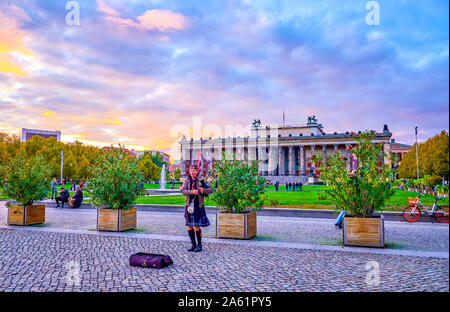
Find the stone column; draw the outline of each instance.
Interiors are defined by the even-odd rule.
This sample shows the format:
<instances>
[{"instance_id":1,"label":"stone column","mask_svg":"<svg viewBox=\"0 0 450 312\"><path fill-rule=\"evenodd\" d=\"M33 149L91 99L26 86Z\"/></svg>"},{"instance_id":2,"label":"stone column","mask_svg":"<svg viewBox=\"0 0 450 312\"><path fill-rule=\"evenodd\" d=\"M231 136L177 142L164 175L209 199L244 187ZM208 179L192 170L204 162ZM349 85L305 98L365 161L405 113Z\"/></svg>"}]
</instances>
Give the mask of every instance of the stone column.
<instances>
[{"instance_id":1,"label":"stone column","mask_svg":"<svg viewBox=\"0 0 450 312\"><path fill-rule=\"evenodd\" d=\"M325 144L323 145L322 146L323 158L323 164L326 165L327 159L327 145Z\"/></svg>"},{"instance_id":2,"label":"stone column","mask_svg":"<svg viewBox=\"0 0 450 312\"><path fill-rule=\"evenodd\" d=\"M311 157L315 152L315 146L313 145L309 146L311 147ZM314 173L315 173L317 168L316 168L315 164L311 158L311 167L314 167Z\"/></svg>"},{"instance_id":3,"label":"stone column","mask_svg":"<svg viewBox=\"0 0 450 312\"><path fill-rule=\"evenodd\" d=\"M276 172L278 160L278 152L276 147L275 146L271 146L269 147L268 162L268 175L270 176L274 176Z\"/></svg>"},{"instance_id":4,"label":"stone column","mask_svg":"<svg viewBox=\"0 0 450 312\"><path fill-rule=\"evenodd\" d=\"M333 146L334 148L334 152L335 154L338 150L338 144L334 144Z\"/></svg>"},{"instance_id":5,"label":"stone column","mask_svg":"<svg viewBox=\"0 0 450 312\"><path fill-rule=\"evenodd\" d=\"M299 156L300 168L299 168L301 176L302 175L306 175L306 171L305 154L305 150L303 145L300 145L299 148Z\"/></svg>"},{"instance_id":6,"label":"stone column","mask_svg":"<svg viewBox=\"0 0 450 312\"><path fill-rule=\"evenodd\" d=\"M283 147L280 146L278 149L278 175L283 176L285 172L284 171L284 153Z\"/></svg>"},{"instance_id":7,"label":"stone column","mask_svg":"<svg viewBox=\"0 0 450 312\"><path fill-rule=\"evenodd\" d=\"M294 175L294 169L295 171L294 164L294 159L293 146L289 146L289 175Z\"/></svg>"},{"instance_id":8,"label":"stone column","mask_svg":"<svg viewBox=\"0 0 450 312\"><path fill-rule=\"evenodd\" d=\"M253 161L256 160L256 148L254 146L250 146L250 144L247 149L248 151L248 159L249 161Z\"/></svg>"},{"instance_id":9,"label":"stone column","mask_svg":"<svg viewBox=\"0 0 450 312\"><path fill-rule=\"evenodd\" d=\"M346 162L346 169L349 171L351 171L351 152L347 150L350 146L350 144L345 144L346 150L345 154L347 159Z\"/></svg>"}]
</instances>

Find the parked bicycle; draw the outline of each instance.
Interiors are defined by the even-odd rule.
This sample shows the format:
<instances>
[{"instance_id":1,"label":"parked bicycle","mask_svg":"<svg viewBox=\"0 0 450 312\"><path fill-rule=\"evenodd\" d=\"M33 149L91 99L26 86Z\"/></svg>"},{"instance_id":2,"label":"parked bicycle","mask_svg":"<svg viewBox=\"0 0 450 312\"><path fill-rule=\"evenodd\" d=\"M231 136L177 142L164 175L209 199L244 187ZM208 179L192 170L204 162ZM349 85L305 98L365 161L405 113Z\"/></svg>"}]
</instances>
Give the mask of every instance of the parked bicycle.
<instances>
[{"instance_id":1,"label":"parked bicycle","mask_svg":"<svg viewBox=\"0 0 450 312\"><path fill-rule=\"evenodd\" d=\"M418 197L414 198L408 197L408 201L411 205L403 210L403 217L405 221L410 222L414 222L418 221L421 215L421 209L423 209L424 213L431 217L435 217L438 222L443 223L449 223L449 207L445 205L446 206L441 206L436 203L443 198L439 197L434 197L435 201L431 210L426 209L420 201L420 197L424 194L419 192Z\"/></svg>"}]
</instances>

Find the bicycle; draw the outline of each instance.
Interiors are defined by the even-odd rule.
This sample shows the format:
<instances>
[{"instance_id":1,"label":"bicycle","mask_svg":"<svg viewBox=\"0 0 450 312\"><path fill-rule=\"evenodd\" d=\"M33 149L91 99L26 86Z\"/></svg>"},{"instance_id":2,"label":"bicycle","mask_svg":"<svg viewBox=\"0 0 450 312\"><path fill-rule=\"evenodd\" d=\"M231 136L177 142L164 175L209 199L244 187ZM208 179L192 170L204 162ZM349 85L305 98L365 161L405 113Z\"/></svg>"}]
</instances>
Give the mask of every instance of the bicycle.
<instances>
[{"instance_id":1,"label":"bicycle","mask_svg":"<svg viewBox=\"0 0 450 312\"><path fill-rule=\"evenodd\" d=\"M434 197L435 201L431 210L425 209L423 205L420 201L420 198L423 193L419 193L417 198L412 198L408 197L408 201L411 205L403 210L403 219L408 222L414 222L418 221L421 215L421 207L427 215L431 217L435 217L438 222L443 223L449 223L449 207L445 205L446 206L441 206L436 203L443 198L439 197Z\"/></svg>"}]
</instances>

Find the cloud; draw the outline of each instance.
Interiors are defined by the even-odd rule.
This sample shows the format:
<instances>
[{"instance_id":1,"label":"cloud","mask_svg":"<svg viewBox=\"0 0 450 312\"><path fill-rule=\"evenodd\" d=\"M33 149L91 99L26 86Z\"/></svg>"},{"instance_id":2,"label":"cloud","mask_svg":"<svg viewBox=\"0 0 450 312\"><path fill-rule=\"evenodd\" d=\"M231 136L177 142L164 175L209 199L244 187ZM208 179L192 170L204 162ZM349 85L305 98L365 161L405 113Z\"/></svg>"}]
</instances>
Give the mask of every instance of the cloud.
<instances>
[{"instance_id":1,"label":"cloud","mask_svg":"<svg viewBox=\"0 0 450 312\"><path fill-rule=\"evenodd\" d=\"M105 0L97 0L97 9L98 11L106 14L111 16L119 16L120 14L120 13L111 7L106 4Z\"/></svg>"},{"instance_id":2,"label":"cloud","mask_svg":"<svg viewBox=\"0 0 450 312\"><path fill-rule=\"evenodd\" d=\"M179 13L174 13L170 11L166 10L156 10L147 10L144 14L137 17L137 21L130 19L113 16L107 16L106 19L112 23L120 27L134 28L143 31L151 31L156 30L162 32L170 32L174 31L187 29L191 25L191 21L186 17Z\"/></svg>"},{"instance_id":3,"label":"cloud","mask_svg":"<svg viewBox=\"0 0 450 312\"><path fill-rule=\"evenodd\" d=\"M377 27L366 26L364 2L351 1L332 7L325 1L266 1L158 1L136 0L128 2L126 6L120 1L79 1L82 10L80 26L72 27L65 24L64 6L53 1L38 1L18 0L14 8L0 7L0 58L8 67L8 72L0 72L0 126L9 132L24 127L62 130L64 141L76 138L94 144L122 143L149 148L171 146L178 138L169 136L173 126L192 128L192 116L202 116L202 125L215 125L223 130L225 125L248 125L253 119L260 118L264 124L280 124L283 106L290 124L304 123L308 115L316 115L327 132L372 129L380 130L387 123L398 142L411 143L410 128L418 124L422 136L435 134L448 127L448 73L448 26L448 4L433 1L427 6L418 3L382 4L382 24Z\"/></svg>"},{"instance_id":4,"label":"cloud","mask_svg":"<svg viewBox=\"0 0 450 312\"><path fill-rule=\"evenodd\" d=\"M32 55L32 53L24 44L25 31L21 30L19 26L22 21L29 21L29 18L23 10L14 5L9 5L5 6L0 6L0 72L6 73L10 73L21 76L26 75L23 69L18 62L14 59L20 56Z\"/></svg>"}]
</instances>

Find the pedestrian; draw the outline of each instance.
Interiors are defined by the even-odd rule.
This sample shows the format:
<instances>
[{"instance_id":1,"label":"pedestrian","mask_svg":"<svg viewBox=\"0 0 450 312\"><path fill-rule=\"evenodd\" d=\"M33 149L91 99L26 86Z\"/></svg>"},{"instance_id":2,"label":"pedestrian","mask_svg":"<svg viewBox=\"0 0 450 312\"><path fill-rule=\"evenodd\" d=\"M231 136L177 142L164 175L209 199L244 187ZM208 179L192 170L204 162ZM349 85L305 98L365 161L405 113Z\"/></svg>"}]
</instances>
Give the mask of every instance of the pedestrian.
<instances>
[{"instance_id":1,"label":"pedestrian","mask_svg":"<svg viewBox=\"0 0 450 312\"><path fill-rule=\"evenodd\" d=\"M58 208L60 207L59 203L61 202L62 206L63 209L64 207L64 203L67 202L70 195L68 190L64 190L66 189L63 187L61 187L60 190L60 194L55 198L56 200L57 205L56 208Z\"/></svg>"},{"instance_id":2,"label":"pedestrian","mask_svg":"<svg viewBox=\"0 0 450 312\"><path fill-rule=\"evenodd\" d=\"M276 181L275 186L276 191L278 191L279 185L279 181Z\"/></svg>"},{"instance_id":3,"label":"pedestrian","mask_svg":"<svg viewBox=\"0 0 450 312\"><path fill-rule=\"evenodd\" d=\"M83 193L80 187L80 186L77 185L75 188L76 188L76 191L74 195L75 196L69 197L68 201L70 206L73 208L78 208L80 207L83 200Z\"/></svg>"},{"instance_id":4,"label":"pedestrian","mask_svg":"<svg viewBox=\"0 0 450 312\"><path fill-rule=\"evenodd\" d=\"M185 203L185 211L184 215L188 232L192 246L188 251L201 252L202 248L201 240L202 234L200 227L206 227L210 225L204 206L204 197L212 193L213 191L206 182L206 181L198 177L199 168L195 165L191 165L189 169L189 175L185 180L181 188L182 193L186 196Z\"/></svg>"},{"instance_id":5,"label":"pedestrian","mask_svg":"<svg viewBox=\"0 0 450 312\"><path fill-rule=\"evenodd\" d=\"M302 182L299 182L299 190L302 191Z\"/></svg>"},{"instance_id":6,"label":"pedestrian","mask_svg":"<svg viewBox=\"0 0 450 312\"><path fill-rule=\"evenodd\" d=\"M52 199L56 198L57 194L57 182L56 178L52 178L54 179L51 182L51 199L54 200Z\"/></svg>"}]
</instances>

